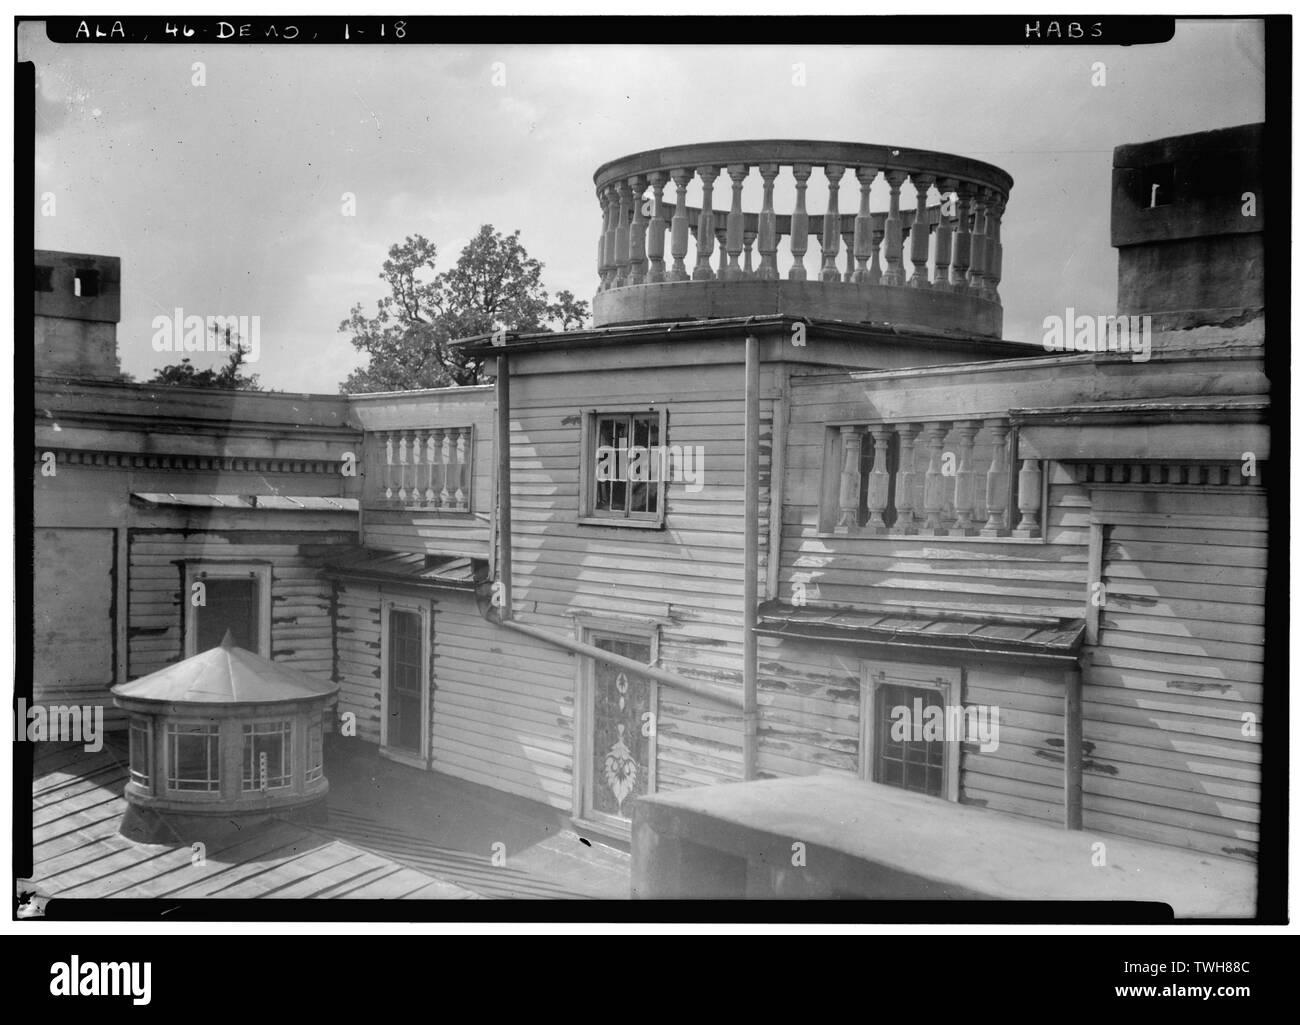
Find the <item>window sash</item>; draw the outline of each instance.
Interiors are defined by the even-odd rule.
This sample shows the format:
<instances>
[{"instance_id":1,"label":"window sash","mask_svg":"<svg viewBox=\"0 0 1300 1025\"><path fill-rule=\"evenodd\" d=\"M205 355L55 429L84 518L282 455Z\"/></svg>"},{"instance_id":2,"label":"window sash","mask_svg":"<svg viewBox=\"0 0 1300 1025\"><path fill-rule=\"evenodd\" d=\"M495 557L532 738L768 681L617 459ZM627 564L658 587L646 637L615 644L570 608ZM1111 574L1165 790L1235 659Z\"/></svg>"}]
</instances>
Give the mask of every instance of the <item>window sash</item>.
<instances>
[{"instance_id":1,"label":"window sash","mask_svg":"<svg viewBox=\"0 0 1300 1025\"><path fill-rule=\"evenodd\" d=\"M292 786L292 721L284 720L246 724L243 728L243 791L261 790L260 767L260 754L267 753L267 790Z\"/></svg>"},{"instance_id":2,"label":"window sash","mask_svg":"<svg viewBox=\"0 0 1300 1025\"><path fill-rule=\"evenodd\" d=\"M219 730L215 724L168 723L167 727L168 769L167 785L169 790L184 791L220 792L220 765ZM202 764L204 775L191 774L198 764Z\"/></svg>"},{"instance_id":3,"label":"window sash","mask_svg":"<svg viewBox=\"0 0 1300 1025\"><path fill-rule=\"evenodd\" d=\"M151 786L152 774L152 731L151 724L143 720L131 719L129 726L129 767L130 781L146 788Z\"/></svg>"},{"instance_id":4,"label":"window sash","mask_svg":"<svg viewBox=\"0 0 1300 1025\"><path fill-rule=\"evenodd\" d=\"M628 413L592 413L588 430L591 441L583 469L588 478L585 490L586 515L594 518L657 521L663 519L664 477L662 461L666 443L664 418L661 410Z\"/></svg>"},{"instance_id":5,"label":"window sash","mask_svg":"<svg viewBox=\"0 0 1300 1025\"><path fill-rule=\"evenodd\" d=\"M308 755L305 776L306 782L313 782L323 777L323 716L314 716L309 724L308 743Z\"/></svg>"}]
</instances>

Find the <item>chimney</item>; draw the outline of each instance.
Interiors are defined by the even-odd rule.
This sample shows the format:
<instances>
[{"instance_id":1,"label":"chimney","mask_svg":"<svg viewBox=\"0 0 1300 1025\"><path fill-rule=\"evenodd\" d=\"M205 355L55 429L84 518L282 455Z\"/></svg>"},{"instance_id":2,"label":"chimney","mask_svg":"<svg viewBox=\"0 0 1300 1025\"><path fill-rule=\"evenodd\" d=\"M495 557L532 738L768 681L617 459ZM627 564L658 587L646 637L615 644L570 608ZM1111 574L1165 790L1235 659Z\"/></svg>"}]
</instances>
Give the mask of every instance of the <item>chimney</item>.
<instances>
[{"instance_id":1,"label":"chimney","mask_svg":"<svg viewBox=\"0 0 1300 1025\"><path fill-rule=\"evenodd\" d=\"M1195 327L1235 327L1262 317L1264 261L1263 124L1251 124L1116 147L1113 160L1111 242L1119 251L1117 314L1126 315L1150 314L1155 331L1184 331Z\"/></svg>"},{"instance_id":2,"label":"chimney","mask_svg":"<svg viewBox=\"0 0 1300 1025\"><path fill-rule=\"evenodd\" d=\"M86 379L119 380L121 375L116 339L117 324L120 319L120 258L108 256L37 250L34 254L34 314L35 372L37 376Z\"/></svg>"}]
</instances>

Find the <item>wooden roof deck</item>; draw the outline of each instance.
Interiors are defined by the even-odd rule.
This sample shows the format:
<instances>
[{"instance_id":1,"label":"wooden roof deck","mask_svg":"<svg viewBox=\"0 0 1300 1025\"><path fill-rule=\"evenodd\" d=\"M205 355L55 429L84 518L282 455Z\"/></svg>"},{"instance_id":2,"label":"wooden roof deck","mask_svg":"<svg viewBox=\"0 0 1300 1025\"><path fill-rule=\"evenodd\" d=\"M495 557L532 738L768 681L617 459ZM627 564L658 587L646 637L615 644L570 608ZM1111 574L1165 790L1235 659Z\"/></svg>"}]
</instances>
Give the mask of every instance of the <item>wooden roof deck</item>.
<instances>
[{"instance_id":1,"label":"wooden roof deck","mask_svg":"<svg viewBox=\"0 0 1300 1025\"><path fill-rule=\"evenodd\" d=\"M345 841L288 822L276 822L230 838L229 842L209 845L202 864L195 864L190 844L181 838L175 845L137 843L119 834L118 825L127 806L121 795L127 776L124 752L110 743L93 755L74 745L45 746L36 761L33 789L34 878L19 887L34 889L48 898L308 898L465 899L479 894Z\"/></svg>"}]
</instances>

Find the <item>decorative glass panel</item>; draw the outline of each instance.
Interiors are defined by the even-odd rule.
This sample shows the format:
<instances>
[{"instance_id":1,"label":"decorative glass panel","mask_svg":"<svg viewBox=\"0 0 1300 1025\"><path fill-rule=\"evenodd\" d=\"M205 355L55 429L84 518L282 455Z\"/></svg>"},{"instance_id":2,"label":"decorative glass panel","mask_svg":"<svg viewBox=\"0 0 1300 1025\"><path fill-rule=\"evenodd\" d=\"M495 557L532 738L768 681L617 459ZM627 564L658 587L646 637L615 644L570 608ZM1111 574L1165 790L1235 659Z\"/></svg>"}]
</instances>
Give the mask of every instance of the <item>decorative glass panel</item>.
<instances>
[{"instance_id":1,"label":"decorative glass panel","mask_svg":"<svg viewBox=\"0 0 1300 1025\"><path fill-rule=\"evenodd\" d=\"M594 668L592 771L592 804L593 810L630 820L631 800L649 791L651 741L643 729L651 710L651 681L645 677L597 659ZM649 641L597 637L593 642L596 647L641 662L649 663L651 653Z\"/></svg>"}]
</instances>

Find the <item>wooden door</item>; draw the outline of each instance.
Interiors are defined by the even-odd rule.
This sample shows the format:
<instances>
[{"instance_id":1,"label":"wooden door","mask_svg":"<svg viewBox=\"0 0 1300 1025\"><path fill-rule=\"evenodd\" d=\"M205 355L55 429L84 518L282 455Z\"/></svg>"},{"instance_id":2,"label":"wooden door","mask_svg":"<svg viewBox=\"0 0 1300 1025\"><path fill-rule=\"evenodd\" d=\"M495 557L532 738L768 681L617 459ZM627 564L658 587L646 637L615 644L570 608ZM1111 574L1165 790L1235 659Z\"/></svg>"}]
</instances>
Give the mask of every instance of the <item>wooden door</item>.
<instances>
[{"instance_id":1,"label":"wooden door","mask_svg":"<svg viewBox=\"0 0 1300 1025\"><path fill-rule=\"evenodd\" d=\"M421 727L424 653L422 640L421 617L418 612L392 609L389 614L388 678L387 713L387 747L421 754L422 731Z\"/></svg>"}]
</instances>

